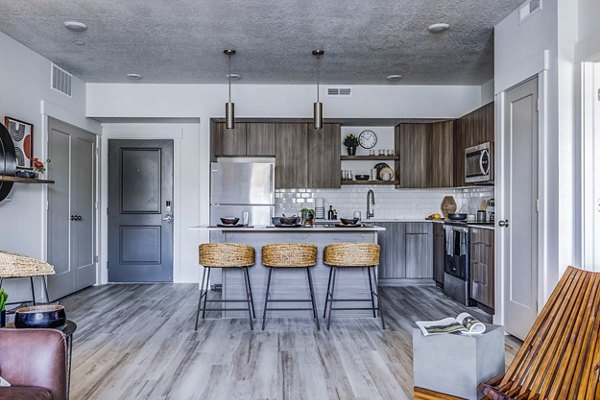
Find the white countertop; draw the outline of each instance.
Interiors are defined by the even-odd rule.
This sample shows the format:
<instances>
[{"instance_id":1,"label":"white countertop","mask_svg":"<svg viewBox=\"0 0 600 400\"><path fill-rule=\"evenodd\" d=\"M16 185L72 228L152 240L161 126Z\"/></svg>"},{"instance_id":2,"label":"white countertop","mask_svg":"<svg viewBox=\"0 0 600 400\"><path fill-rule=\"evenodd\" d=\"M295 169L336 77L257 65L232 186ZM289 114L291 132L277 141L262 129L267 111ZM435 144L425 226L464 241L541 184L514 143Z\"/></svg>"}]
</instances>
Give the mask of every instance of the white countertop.
<instances>
[{"instance_id":1,"label":"white countertop","mask_svg":"<svg viewBox=\"0 0 600 400\"><path fill-rule=\"evenodd\" d=\"M374 232L385 231L385 227L376 226L344 227L334 227L336 226L329 227L318 225L311 227L276 227L266 226L244 227L234 227L230 228L201 225L202 226L193 226L188 229L193 230L206 230L219 231L252 232L311 232L319 233L332 232Z\"/></svg>"}]
</instances>

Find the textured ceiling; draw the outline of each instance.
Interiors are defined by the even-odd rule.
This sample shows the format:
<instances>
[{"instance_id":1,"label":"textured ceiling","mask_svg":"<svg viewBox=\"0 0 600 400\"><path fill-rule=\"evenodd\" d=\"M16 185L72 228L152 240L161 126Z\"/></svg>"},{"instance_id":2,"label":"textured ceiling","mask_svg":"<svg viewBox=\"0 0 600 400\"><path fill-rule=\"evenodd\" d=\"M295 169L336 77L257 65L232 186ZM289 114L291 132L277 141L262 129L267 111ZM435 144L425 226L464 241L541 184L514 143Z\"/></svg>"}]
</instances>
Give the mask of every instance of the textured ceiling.
<instances>
[{"instance_id":1,"label":"textured ceiling","mask_svg":"<svg viewBox=\"0 0 600 400\"><path fill-rule=\"evenodd\" d=\"M261 0L0 0L0 30L88 82L126 82L125 73L141 73L145 83L208 83L225 82L226 58L221 51L226 48L235 48L239 53L232 59L232 72L242 74L243 83L314 83L315 60L310 50L324 48L326 53L322 61L322 81L326 83L357 84L386 84L386 75L401 74L405 78L399 84L481 84L493 77L493 27L519 5L523 0ZM89 29L81 34L69 31L62 25L67 19L87 23ZM452 26L447 33L431 35L426 26L437 22L447 22ZM78 39L86 42L82 47L73 43Z\"/></svg>"}]
</instances>

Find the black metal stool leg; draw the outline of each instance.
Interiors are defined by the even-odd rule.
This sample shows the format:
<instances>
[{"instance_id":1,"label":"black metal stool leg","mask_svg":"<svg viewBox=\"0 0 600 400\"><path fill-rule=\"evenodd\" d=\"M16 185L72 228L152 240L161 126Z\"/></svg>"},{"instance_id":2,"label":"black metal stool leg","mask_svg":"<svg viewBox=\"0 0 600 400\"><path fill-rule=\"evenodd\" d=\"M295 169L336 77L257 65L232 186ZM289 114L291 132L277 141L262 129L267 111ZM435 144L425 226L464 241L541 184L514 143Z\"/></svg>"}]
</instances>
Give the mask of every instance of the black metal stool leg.
<instances>
[{"instance_id":1,"label":"black metal stool leg","mask_svg":"<svg viewBox=\"0 0 600 400\"><path fill-rule=\"evenodd\" d=\"M381 318L382 327L385 331L385 323L383 309L381 299L378 288L376 286L376 292L375 294L377 298L377 308L379 311L380 318ZM376 267L372 267L368 269L373 271L373 280L375 280L375 272L374 268Z\"/></svg>"},{"instance_id":2,"label":"black metal stool leg","mask_svg":"<svg viewBox=\"0 0 600 400\"><path fill-rule=\"evenodd\" d=\"M318 313L315 299L314 290L310 268L306 268L311 300L313 311L313 315L315 319L317 330L320 330L320 326Z\"/></svg>"},{"instance_id":3,"label":"black metal stool leg","mask_svg":"<svg viewBox=\"0 0 600 400\"><path fill-rule=\"evenodd\" d=\"M34 282L33 277L30 277L31 293L32 293L33 305L35 306L37 305L35 295Z\"/></svg>"},{"instance_id":4,"label":"black metal stool leg","mask_svg":"<svg viewBox=\"0 0 600 400\"><path fill-rule=\"evenodd\" d=\"M247 278L248 271L246 266L245 268L242 268L242 274L244 275L244 279L246 291L246 297L247 305L248 309L249 319L251 330L253 330L253 321L252 310L251 293L249 287L249 279L245 279Z\"/></svg>"},{"instance_id":5,"label":"black metal stool leg","mask_svg":"<svg viewBox=\"0 0 600 400\"><path fill-rule=\"evenodd\" d=\"M271 281L272 273L273 269L269 268L268 280L267 285L266 294L264 303L264 307L262 321L262 330L266 329L265 328L266 316L267 308L269 297L269 293Z\"/></svg>"},{"instance_id":6,"label":"black metal stool leg","mask_svg":"<svg viewBox=\"0 0 600 400\"><path fill-rule=\"evenodd\" d=\"M207 270L207 268L203 268L203 272L202 281L200 289L200 293L197 310L196 316L195 329L196 331L198 328L199 316L202 303L203 294L204 292L204 288Z\"/></svg>"},{"instance_id":7,"label":"black metal stool leg","mask_svg":"<svg viewBox=\"0 0 600 400\"><path fill-rule=\"evenodd\" d=\"M251 285L248 268L246 266L245 271L245 276L248 283L249 292L250 296L251 306L252 308L253 318L256 318L255 308L253 299L253 295Z\"/></svg>"},{"instance_id":8,"label":"black metal stool leg","mask_svg":"<svg viewBox=\"0 0 600 400\"><path fill-rule=\"evenodd\" d=\"M376 312L376 311L373 287L371 275L371 268L367 266L367 270L369 279L369 284L370 294L372 305L373 317L375 318L377 317Z\"/></svg>"},{"instance_id":9,"label":"black metal stool leg","mask_svg":"<svg viewBox=\"0 0 600 400\"><path fill-rule=\"evenodd\" d=\"M47 280L46 282L47 277L46 276L42 276L43 287L46 297L47 304L49 304L50 303L48 289L47 284Z\"/></svg>"},{"instance_id":10,"label":"black metal stool leg","mask_svg":"<svg viewBox=\"0 0 600 400\"><path fill-rule=\"evenodd\" d=\"M331 283L333 271L334 267L330 267L330 271L329 276L327 289L326 294L326 299L325 303L324 310L323 318L326 318L327 308L328 303L329 299L329 294Z\"/></svg>"},{"instance_id":11,"label":"black metal stool leg","mask_svg":"<svg viewBox=\"0 0 600 400\"><path fill-rule=\"evenodd\" d=\"M329 312L327 326L327 330L331 329L330 328L332 310L334 299L335 282L337 273L337 268L335 267L331 267L334 268L332 280L331 292L329 302Z\"/></svg>"},{"instance_id":12,"label":"black metal stool leg","mask_svg":"<svg viewBox=\"0 0 600 400\"><path fill-rule=\"evenodd\" d=\"M211 268L209 267L206 268L208 269L207 276L206 289L205 291L203 308L202 319L205 319L206 308L208 295L209 291L210 283L210 278Z\"/></svg>"}]
</instances>

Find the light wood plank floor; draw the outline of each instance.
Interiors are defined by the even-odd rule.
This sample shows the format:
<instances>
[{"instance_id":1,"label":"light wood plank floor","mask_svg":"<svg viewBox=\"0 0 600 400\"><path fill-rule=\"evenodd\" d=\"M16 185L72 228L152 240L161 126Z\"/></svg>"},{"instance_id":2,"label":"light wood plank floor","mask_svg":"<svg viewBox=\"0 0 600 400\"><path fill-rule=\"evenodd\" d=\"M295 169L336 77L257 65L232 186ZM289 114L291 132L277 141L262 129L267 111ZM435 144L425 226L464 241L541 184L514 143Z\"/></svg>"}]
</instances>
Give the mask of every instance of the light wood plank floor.
<instances>
[{"instance_id":1,"label":"light wood plank floor","mask_svg":"<svg viewBox=\"0 0 600 400\"><path fill-rule=\"evenodd\" d=\"M90 288L64 299L69 318L78 324L74 345L71 399L177 399L408 399L412 397L412 328L417 320L435 319L457 314L467 308L446 297L438 288L425 286L382 289L388 329L381 330L378 319L335 319L329 332L323 329L318 333L311 319L269 319L264 333L258 325L250 332L247 320L210 319L203 322L198 332L194 332L194 313L198 297L197 284L164 284L159 285L108 285ZM517 339L506 337L507 363L511 361L520 344ZM486 315L469 309L481 319Z\"/></svg>"}]
</instances>

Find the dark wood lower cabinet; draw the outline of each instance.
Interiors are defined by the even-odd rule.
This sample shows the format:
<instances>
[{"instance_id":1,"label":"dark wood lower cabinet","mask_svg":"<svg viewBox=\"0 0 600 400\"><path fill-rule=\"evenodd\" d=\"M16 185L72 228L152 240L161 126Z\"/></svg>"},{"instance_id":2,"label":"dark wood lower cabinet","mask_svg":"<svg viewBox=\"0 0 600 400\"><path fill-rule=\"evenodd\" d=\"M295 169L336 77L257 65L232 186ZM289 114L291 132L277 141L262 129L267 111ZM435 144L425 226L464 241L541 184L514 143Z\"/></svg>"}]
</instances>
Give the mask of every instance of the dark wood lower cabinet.
<instances>
[{"instance_id":1,"label":"dark wood lower cabinet","mask_svg":"<svg viewBox=\"0 0 600 400\"><path fill-rule=\"evenodd\" d=\"M495 294L494 288L495 282L494 251L494 231L489 229L470 228L470 275L471 279L470 286L470 292L471 298L488 311L493 311L495 303L494 304Z\"/></svg>"},{"instance_id":2,"label":"dark wood lower cabinet","mask_svg":"<svg viewBox=\"0 0 600 400\"><path fill-rule=\"evenodd\" d=\"M433 223L433 277L435 281L437 286L443 288L444 284L444 272L445 250L445 240L444 225L441 223Z\"/></svg>"},{"instance_id":3,"label":"dark wood lower cabinet","mask_svg":"<svg viewBox=\"0 0 600 400\"><path fill-rule=\"evenodd\" d=\"M432 279L433 275L432 260L432 224L427 222L419 223L392 222L376 223L386 228L386 232L379 232L378 241L381 247L381 258L379 268L379 278L384 284L387 279L389 284L393 284L394 280L407 279Z\"/></svg>"}]
</instances>

